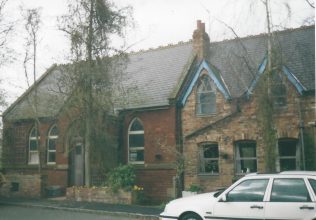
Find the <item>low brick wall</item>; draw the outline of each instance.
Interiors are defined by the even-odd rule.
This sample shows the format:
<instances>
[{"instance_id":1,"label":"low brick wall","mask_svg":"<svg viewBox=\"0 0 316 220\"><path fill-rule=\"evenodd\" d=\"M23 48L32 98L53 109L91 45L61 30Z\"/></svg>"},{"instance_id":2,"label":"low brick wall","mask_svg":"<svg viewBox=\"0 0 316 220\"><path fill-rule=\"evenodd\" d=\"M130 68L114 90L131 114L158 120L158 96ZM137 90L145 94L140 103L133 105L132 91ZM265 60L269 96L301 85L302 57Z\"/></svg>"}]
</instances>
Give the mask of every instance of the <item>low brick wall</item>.
<instances>
[{"instance_id":1,"label":"low brick wall","mask_svg":"<svg viewBox=\"0 0 316 220\"><path fill-rule=\"evenodd\" d=\"M5 197L18 197L35 198L39 198L43 196L43 189L45 188L46 182L46 178L38 174L34 174L30 175L15 173L12 173L4 175L5 180L4 184L0 187L0 196Z\"/></svg>"},{"instance_id":2,"label":"low brick wall","mask_svg":"<svg viewBox=\"0 0 316 220\"><path fill-rule=\"evenodd\" d=\"M117 192L113 192L109 189L105 187L104 188L94 187L90 188L82 187L71 187L66 189L66 198L70 200L79 201L97 202L113 204L132 204L133 202L133 193L120 190Z\"/></svg>"}]
</instances>

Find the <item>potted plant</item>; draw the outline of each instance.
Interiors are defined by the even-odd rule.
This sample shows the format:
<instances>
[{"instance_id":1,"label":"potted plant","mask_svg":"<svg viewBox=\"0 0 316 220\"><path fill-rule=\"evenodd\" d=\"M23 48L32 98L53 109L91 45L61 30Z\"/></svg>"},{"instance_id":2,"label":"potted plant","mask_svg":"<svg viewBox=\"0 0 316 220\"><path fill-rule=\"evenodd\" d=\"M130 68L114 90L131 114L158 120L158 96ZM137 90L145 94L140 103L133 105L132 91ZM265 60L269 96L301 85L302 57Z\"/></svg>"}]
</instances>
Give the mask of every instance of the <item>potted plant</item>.
<instances>
[{"instance_id":1,"label":"potted plant","mask_svg":"<svg viewBox=\"0 0 316 220\"><path fill-rule=\"evenodd\" d=\"M199 186L194 184L191 184L189 188L187 190L183 191L182 192L182 197L186 197L195 195L199 193L200 191L201 193L203 189Z\"/></svg>"}]
</instances>

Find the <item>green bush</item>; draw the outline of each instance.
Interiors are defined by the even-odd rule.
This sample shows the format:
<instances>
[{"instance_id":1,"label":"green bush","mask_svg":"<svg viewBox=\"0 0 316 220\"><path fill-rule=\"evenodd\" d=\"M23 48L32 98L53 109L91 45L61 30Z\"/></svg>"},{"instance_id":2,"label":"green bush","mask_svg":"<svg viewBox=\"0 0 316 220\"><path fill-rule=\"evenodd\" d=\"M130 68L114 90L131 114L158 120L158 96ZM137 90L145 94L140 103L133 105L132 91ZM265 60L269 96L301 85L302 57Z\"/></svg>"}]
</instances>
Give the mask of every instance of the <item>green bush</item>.
<instances>
[{"instance_id":1,"label":"green bush","mask_svg":"<svg viewBox=\"0 0 316 220\"><path fill-rule=\"evenodd\" d=\"M191 184L188 190L188 191L195 192L199 192L203 191L202 187L201 187L197 185L192 184L192 186Z\"/></svg>"},{"instance_id":2,"label":"green bush","mask_svg":"<svg viewBox=\"0 0 316 220\"><path fill-rule=\"evenodd\" d=\"M135 184L135 180L136 176L134 170L134 168L130 165L120 165L109 172L107 176L108 178L107 182L109 187L114 191L117 191L118 189L131 190L132 188Z\"/></svg>"}]
</instances>

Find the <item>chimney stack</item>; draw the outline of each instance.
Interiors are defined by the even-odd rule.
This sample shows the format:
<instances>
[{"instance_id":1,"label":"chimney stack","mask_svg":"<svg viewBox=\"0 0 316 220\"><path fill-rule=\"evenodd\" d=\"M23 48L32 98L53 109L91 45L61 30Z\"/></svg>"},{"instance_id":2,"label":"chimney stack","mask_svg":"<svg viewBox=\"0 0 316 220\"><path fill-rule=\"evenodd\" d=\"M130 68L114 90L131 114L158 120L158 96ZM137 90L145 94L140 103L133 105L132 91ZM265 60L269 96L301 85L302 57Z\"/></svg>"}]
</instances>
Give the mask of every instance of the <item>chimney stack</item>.
<instances>
[{"instance_id":1,"label":"chimney stack","mask_svg":"<svg viewBox=\"0 0 316 220\"><path fill-rule=\"evenodd\" d=\"M209 54L210 44L210 40L208 35L205 31L205 22L204 24L201 20L197 20L197 29L194 31L193 36L193 49L195 53L196 53L199 60L206 59L208 58Z\"/></svg>"}]
</instances>

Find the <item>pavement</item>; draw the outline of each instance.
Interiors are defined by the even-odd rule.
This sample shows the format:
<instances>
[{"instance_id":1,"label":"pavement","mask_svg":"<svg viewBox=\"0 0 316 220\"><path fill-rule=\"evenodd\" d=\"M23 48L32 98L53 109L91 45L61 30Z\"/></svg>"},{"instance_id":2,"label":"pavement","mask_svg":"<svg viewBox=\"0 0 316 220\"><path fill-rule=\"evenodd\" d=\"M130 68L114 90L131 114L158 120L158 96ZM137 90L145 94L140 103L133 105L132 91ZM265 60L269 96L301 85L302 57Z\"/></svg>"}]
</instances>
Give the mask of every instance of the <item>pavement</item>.
<instances>
[{"instance_id":1,"label":"pavement","mask_svg":"<svg viewBox=\"0 0 316 220\"><path fill-rule=\"evenodd\" d=\"M163 211L163 207L153 206L126 205L109 204L92 202L79 202L68 200L64 197L53 198L47 199L37 199L15 198L8 198L0 197L0 205L8 205L15 206L32 207L43 208L61 210L73 211L77 212L94 213L103 214L109 216L121 216L126 218L146 220L159 220L159 214Z\"/></svg>"}]
</instances>

